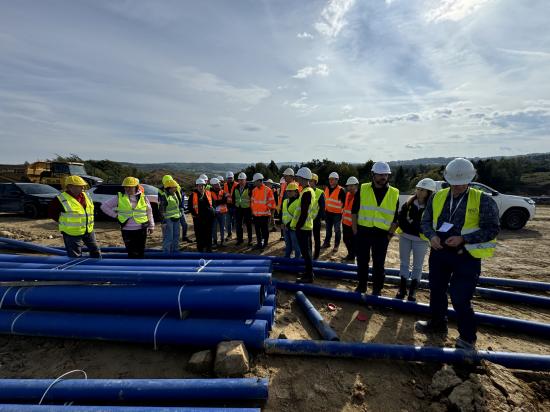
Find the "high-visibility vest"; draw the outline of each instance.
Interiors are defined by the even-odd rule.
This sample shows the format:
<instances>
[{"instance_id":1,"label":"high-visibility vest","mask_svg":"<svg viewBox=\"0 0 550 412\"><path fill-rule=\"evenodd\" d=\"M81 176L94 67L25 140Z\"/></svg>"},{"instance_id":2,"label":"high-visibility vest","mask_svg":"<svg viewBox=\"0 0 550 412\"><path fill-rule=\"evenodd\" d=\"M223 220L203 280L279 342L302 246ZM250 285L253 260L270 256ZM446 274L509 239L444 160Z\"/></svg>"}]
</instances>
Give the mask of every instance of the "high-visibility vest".
<instances>
[{"instance_id":1,"label":"high-visibility vest","mask_svg":"<svg viewBox=\"0 0 550 412\"><path fill-rule=\"evenodd\" d=\"M339 199L340 191L344 189L339 185L329 194L329 187L327 186L324 191L325 197L325 211L332 213L342 213L343 207L343 202Z\"/></svg>"},{"instance_id":2,"label":"high-visibility vest","mask_svg":"<svg viewBox=\"0 0 550 412\"><path fill-rule=\"evenodd\" d=\"M166 200L167 204L166 209L164 213L164 219L176 219L180 218L182 214L180 209L181 205L181 200L176 191L174 194L169 194L168 192L164 192L163 195Z\"/></svg>"},{"instance_id":3,"label":"high-visibility vest","mask_svg":"<svg viewBox=\"0 0 550 412\"><path fill-rule=\"evenodd\" d=\"M199 210L199 195L197 192L193 192L192 195L192 206L195 212L195 215L198 216ZM205 191L203 196L206 196L210 205L211 208L212 206L212 196L210 191L206 190Z\"/></svg>"},{"instance_id":4,"label":"high-visibility vest","mask_svg":"<svg viewBox=\"0 0 550 412\"><path fill-rule=\"evenodd\" d=\"M86 207L84 208L80 202L72 196L66 192L62 192L57 198L60 202L63 208L63 212L60 213L58 224L58 230L71 236L81 236L87 232L90 233L94 230L94 204L84 191L82 192L85 199Z\"/></svg>"},{"instance_id":5,"label":"high-visibility vest","mask_svg":"<svg viewBox=\"0 0 550 412\"><path fill-rule=\"evenodd\" d=\"M252 212L253 216L271 216L271 209L275 208L274 198L272 190L263 184L259 187L255 187L252 192L251 205Z\"/></svg>"},{"instance_id":6,"label":"high-visibility vest","mask_svg":"<svg viewBox=\"0 0 550 412\"><path fill-rule=\"evenodd\" d=\"M288 198L283 201L282 208L282 217L281 215L282 223L285 225L289 224L292 220L294 212L295 212L296 206L297 201L295 200L289 205L288 206L290 198Z\"/></svg>"},{"instance_id":7,"label":"high-visibility vest","mask_svg":"<svg viewBox=\"0 0 550 412\"><path fill-rule=\"evenodd\" d=\"M390 228L395 216L395 208L399 198L399 189L389 186L381 204L378 206L374 191L372 188L372 183L365 183L361 185L360 192L360 209L358 213L357 224L366 227L375 227L384 230L389 231Z\"/></svg>"},{"instance_id":8,"label":"high-visibility vest","mask_svg":"<svg viewBox=\"0 0 550 412\"><path fill-rule=\"evenodd\" d=\"M250 200L251 202L249 190L245 185L244 191L240 192L239 188L234 189L235 205L238 208L250 208Z\"/></svg>"},{"instance_id":9,"label":"high-visibility vest","mask_svg":"<svg viewBox=\"0 0 550 412\"><path fill-rule=\"evenodd\" d=\"M286 181L282 183L281 184L280 189L280 193L278 199L277 209L280 210L283 200L287 185ZM294 181L298 186L298 190L299 194L302 190L302 187L298 182Z\"/></svg>"},{"instance_id":10,"label":"high-visibility vest","mask_svg":"<svg viewBox=\"0 0 550 412\"><path fill-rule=\"evenodd\" d=\"M346 195L345 202L342 214L342 224L348 226L352 226L352 219L351 215L353 203L354 201L355 195L347 191Z\"/></svg>"},{"instance_id":11,"label":"high-visibility vest","mask_svg":"<svg viewBox=\"0 0 550 412\"><path fill-rule=\"evenodd\" d=\"M301 230L312 230L314 217L313 216L316 202L316 198L314 190L310 187L307 187L300 192L300 197L292 205L296 204L296 210L293 216L291 223L291 229L295 230L299 219L301 214L301 202L303 194L308 192L311 193L311 202L308 209L308 214L304 224L301 228Z\"/></svg>"},{"instance_id":12,"label":"high-visibility vest","mask_svg":"<svg viewBox=\"0 0 550 412\"><path fill-rule=\"evenodd\" d=\"M227 198L227 204L232 204L233 201L232 198L234 191L237 188L238 184L239 183L233 182L231 188L229 188L228 182L225 182L223 187L223 191Z\"/></svg>"},{"instance_id":13,"label":"high-visibility vest","mask_svg":"<svg viewBox=\"0 0 550 412\"><path fill-rule=\"evenodd\" d=\"M313 219L316 219L318 215L319 209L319 202L320 196L324 193L322 189L318 188L315 188L314 190L316 199L315 204L313 211Z\"/></svg>"},{"instance_id":14,"label":"high-visibility vest","mask_svg":"<svg viewBox=\"0 0 550 412\"><path fill-rule=\"evenodd\" d=\"M142 194L138 196L138 200L134 209L132 206L128 194L123 194L119 192L118 196L117 217L120 223L125 223L128 219L133 218L137 224L143 224L148 222L147 211L147 205L145 199L145 195Z\"/></svg>"},{"instance_id":15,"label":"high-visibility vest","mask_svg":"<svg viewBox=\"0 0 550 412\"><path fill-rule=\"evenodd\" d=\"M481 197L484 193L478 189L468 188L468 198L466 208L466 212L464 220L464 224L461 230L461 235L469 234L479 230L479 218ZM482 259L492 257L496 247L496 238L487 242L467 244L463 245L471 256ZM446 199L450 192L450 187L435 193L432 204L433 214L433 229L437 231L438 219L443 209Z\"/></svg>"},{"instance_id":16,"label":"high-visibility vest","mask_svg":"<svg viewBox=\"0 0 550 412\"><path fill-rule=\"evenodd\" d=\"M223 190L219 190L217 194L215 191L210 191L211 197L213 201L215 201L223 199L224 195L224 191ZM227 213L228 209L226 204L220 204L215 207L216 211L222 214L223 214Z\"/></svg>"}]
</instances>

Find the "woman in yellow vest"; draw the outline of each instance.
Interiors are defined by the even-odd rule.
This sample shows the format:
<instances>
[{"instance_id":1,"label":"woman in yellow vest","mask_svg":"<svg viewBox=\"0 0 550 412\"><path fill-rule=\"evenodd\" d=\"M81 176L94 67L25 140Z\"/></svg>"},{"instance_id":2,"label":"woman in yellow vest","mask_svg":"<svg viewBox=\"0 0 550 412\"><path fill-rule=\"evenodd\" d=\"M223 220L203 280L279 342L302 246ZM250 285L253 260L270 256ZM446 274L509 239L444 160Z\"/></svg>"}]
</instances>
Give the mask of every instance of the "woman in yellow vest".
<instances>
[{"instance_id":1,"label":"woman in yellow vest","mask_svg":"<svg viewBox=\"0 0 550 412\"><path fill-rule=\"evenodd\" d=\"M293 250L295 258L300 258L301 254L295 230L291 229L291 223L298 205L298 185L293 182L287 185L286 190L287 196L282 204L281 215L281 220L283 225L285 244L285 258L290 258Z\"/></svg>"},{"instance_id":2,"label":"woman in yellow vest","mask_svg":"<svg viewBox=\"0 0 550 412\"><path fill-rule=\"evenodd\" d=\"M496 244L496 237L499 231L499 218L498 207L493 199L479 190L468 187L477 172L469 160L457 157L446 166L444 177L451 187L439 191L430 199L424 212L421 223L422 233L430 240L431 250L429 260L429 275L431 320L416 322L415 329L422 333L430 333L447 334L447 321L448 291L456 314L459 335L454 347L467 350L475 350L476 336L476 323L471 302L481 270L481 259L492 257Z\"/></svg>"},{"instance_id":3,"label":"woman in yellow vest","mask_svg":"<svg viewBox=\"0 0 550 412\"><path fill-rule=\"evenodd\" d=\"M178 183L174 180L169 180L164 184L165 190L159 198L159 212L163 228L163 252L167 254L175 254L179 249L179 238L181 211L181 198L177 193Z\"/></svg>"},{"instance_id":4,"label":"woman in yellow vest","mask_svg":"<svg viewBox=\"0 0 550 412\"><path fill-rule=\"evenodd\" d=\"M116 218L121 226L121 233L129 258L143 258L146 244L147 236L152 234L154 229L154 221L151 206L144 193L139 190L139 180L134 177L126 177L122 183L124 189L124 193L118 193L118 196L111 199L101 205L101 210L107 215L111 217Z\"/></svg>"},{"instance_id":5,"label":"woman in yellow vest","mask_svg":"<svg viewBox=\"0 0 550 412\"><path fill-rule=\"evenodd\" d=\"M251 203L252 191L247 184L247 175L242 171L238 176L238 184L233 192L232 199L235 209L235 219L236 223L235 225L237 237L236 247L240 245L244 242L243 226L246 226L248 239L248 246L252 246L253 242L252 237L252 224Z\"/></svg>"}]
</instances>

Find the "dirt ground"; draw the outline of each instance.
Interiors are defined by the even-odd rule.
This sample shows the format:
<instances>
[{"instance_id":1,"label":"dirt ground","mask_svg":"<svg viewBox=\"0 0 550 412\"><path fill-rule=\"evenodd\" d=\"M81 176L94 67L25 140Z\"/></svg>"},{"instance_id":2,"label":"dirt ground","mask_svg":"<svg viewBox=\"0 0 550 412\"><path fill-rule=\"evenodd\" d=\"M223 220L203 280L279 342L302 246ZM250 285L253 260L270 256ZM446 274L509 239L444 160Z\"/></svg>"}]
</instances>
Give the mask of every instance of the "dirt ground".
<instances>
[{"instance_id":1,"label":"dirt ground","mask_svg":"<svg viewBox=\"0 0 550 412\"><path fill-rule=\"evenodd\" d=\"M306 410L311 411L397 411L429 410L434 407L427 393L432 376L442 365L385 361L326 359L270 356L255 354L250 376L270 376L270 399L265 407L266 411ZM186 348L164 347L156 351L149 346L118 343L0 336L0 378L29 377L53 378L71 369L84 369L90 378L170 378L193 377L186 369L187 359L194 352ZM445 341L432 341L414 331L414 323L418 317L393 311L309 297L343 341L453 346L457 333L455 325L451 324L449 336ZM537 208L537 217L521 231L501 231L496 256L483 264L482 275L548 281L550 276L550 206ZM281 291L277 298L276 322L270 337L278 337L282 332L288 339L319 339L318 335L295 303L293 294ZM479 327L478 348L550 355L550 341L535 337L505 332L487 327ZM16 238L48 245L63 246L54 222L46 220L31 220L13 215L0 214L0 229L13 233ZM550 323L550 310L515 304L506 304L476 299L474 310ZM96 224L97 237L102 246L122 246L117 223L101 221ZM271 233L270 244L265 254L283 255L284 243L279 240L279 233ZM398 268L398 239L393 239L388 252L386 268ZM322 251L321 260L341 261L346 253L343 243L336 255L330 249ZM356 286L351 282L320 279L316 283L349 290ZM235 247L233 239L219 251L253 253L248 247ZM528 384L541 379L550 381L550 374L527 374L521 376ZM158 227L148 242L148 247L161 247L160 231ZM532 410L550 410L550 400L546 394ZM396 288L388 285L383 292L386 296L395 296ZM422 290L417 297L420 302L428 302L428 293ZM274 273L277 278L292 280L292 276L282 273ZM183 250L195 251L194 244L183 245ZM334 312L327 309L328 302L338 305ZM366 315L366 322L355 319L359 313Z\"/></svg>"}]
</instances>

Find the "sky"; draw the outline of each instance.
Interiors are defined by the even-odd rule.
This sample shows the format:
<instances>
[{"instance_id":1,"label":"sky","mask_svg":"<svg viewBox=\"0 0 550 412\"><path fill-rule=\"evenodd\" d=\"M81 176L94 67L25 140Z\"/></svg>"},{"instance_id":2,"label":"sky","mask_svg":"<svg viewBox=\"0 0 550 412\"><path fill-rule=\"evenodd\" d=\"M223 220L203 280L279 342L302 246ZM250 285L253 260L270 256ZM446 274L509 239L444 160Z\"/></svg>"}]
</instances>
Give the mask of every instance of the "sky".
<instances>
[{"instance_id":1,"label":"sky","mask_svg":"<svg viewBox=\"0 0 550 412\"><path fill-rule=\"evenodd\" d=\"M371 159L388 161L441 156L498 156L550 151L550 1L546 0L175 0L33 0L0 0L0 163L18 163L74 153L85 159L107 159L140 163L161 162L230 162L307 161L315 158L358 163Z\"/></svg>"}]
</instances>

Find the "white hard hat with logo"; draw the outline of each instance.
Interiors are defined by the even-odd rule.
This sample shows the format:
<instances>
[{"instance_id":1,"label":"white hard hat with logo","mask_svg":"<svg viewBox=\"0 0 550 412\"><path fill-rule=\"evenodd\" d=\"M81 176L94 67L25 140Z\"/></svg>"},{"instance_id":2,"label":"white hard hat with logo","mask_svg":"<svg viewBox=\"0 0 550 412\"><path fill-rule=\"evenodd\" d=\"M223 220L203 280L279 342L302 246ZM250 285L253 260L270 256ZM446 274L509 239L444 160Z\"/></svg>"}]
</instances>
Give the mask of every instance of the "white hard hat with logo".
<instances>
[{"instance_id":1,"label":"white hard hat with logo","mask_svg":"<svg viewBox=\"0 0 550 412\"><path fill-rule=\"evenodd\" d=\"M232 171L228 171L227 173L226 171L226 178L234 178L234 173Z\"/></svg>"},{"instance_id":2,"label":"white hard hat with logo","mask_svg":"<svg viewBox=\"0 0 550 412\"><path fill-rule=\"evenodd\" d=\"M215 185L220 183L219 179L214 177L214 178L211 179L210 182L211 185Z\"/></svg>"},{"instance_id":3,"label":"white hard hat with logo","mask_svg":"<svg viewBox=\"0 0 550 412\"><path fill-rule=\"evenodd\" d=\"M347 179L346 185L350 185L359 184L359 182L357 178L353 176L352 176Z\"/></svg>"},{"instance_id":4,"label":"white hard hat with logo","mask_svg":"<svg viewBox=\"0 0 550 412\"><path fill-rule=\"evenodd\" d=\"M288 168L284 170L283 175L290 176L294 176L295 174L293 169L292 168Z\"/></svg>"},{"instance_id":5,"label":"white hard hat with logo","mask_svg":"<svg viewBox=\"0 0 550 412\"><path fill-rule=\"evenodd\" d=\"M434 192L436 191L436 184L434 180L430 178L426 178L422 179L417 183L416 188L418 188Z\"/></svg>"},{"instance_id":6,"label":"white hard hat with logo","mask_svg":"<svg viewBox=\"0 0 550 412\"><path fill-rule=\"evenodd\" d=\"M206 183L207 182L203 179L201 178L197 178L199 179L196 179L196 185L205 185Z\"/></svg>"},{"instance_id":7,"label":"white hard hat with logo","mask_svg":"<svg viewBox=\"0 0 550 412\"><path fill-rule=\"evenodd\" d=\"M263 180L264 178L263 174L259 173L255 173L252 180L255 181L259 180Z\"/></svg>"},{"instance_id":8,"label":"white hard hat with logo","mask_svg":"<svg viewBox=\"0 0 550 412\"><path fill-rule=\"evenodd\" d=\"M330 178L339 179L339 174L336 172L331 172L329 175L329 180Z\"/></svg>"},{"instance_id":9,"label":"white hard hat with logo","mask_svg":"<svg viewBox=\"0 0 550 412\"><path fill-rule=\"evenodd\" d=\"M244 172L240 172L242 173L239 173L238 178L238 180L246 180L247 178L246 174Z\"/></svg>"},{"instance_id":10,"label":"white hard hat with logo","mask_svg":"<svg viewBox=\"0 0 550 412\"><path fill-rule=\"evenodd\" d=\"M206 174L201 174L199 177L199 179L202 179L206 181L208 180L208 178Z\"/></svg>"},{"instance_id":11,"label":"white hard hat with logo","mask_svg":"<svg viewBox=\"0 0 550 412\"><path fill-rule=\"evenodd\" d=\"M307 180L311 180L312 178L312 173L310 169L306 167L302 167L297 171L296 176L300 177Z\"/></svg>"},{"instance_id":12,"label":"white hard hat with logo","mask_svg":"<svg viewBox=\"0 0 550 412\"><path fill-rule=\"evenodd\" d=\"M373 164L371 171L376 174L391 174L391 170L389 165L385 162L377 162Z\"/></svg>"},{"instance_id":13,"label":"white hard hat with logo","mask_svg":"<svg viewBox=\"0 0 550 412\"><path fill-rule=\"evenodd\" d=\"M447 182L451 185L464 185L470 183L474 178L476 174L476 171L472 163L468 160L464 158L456 158L447 164L444 173L444 177Z\"/></svg>"}]
</instances>

